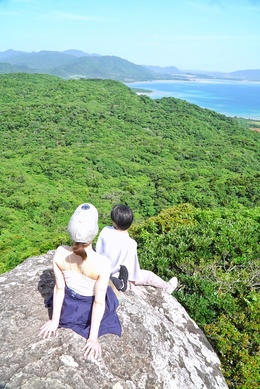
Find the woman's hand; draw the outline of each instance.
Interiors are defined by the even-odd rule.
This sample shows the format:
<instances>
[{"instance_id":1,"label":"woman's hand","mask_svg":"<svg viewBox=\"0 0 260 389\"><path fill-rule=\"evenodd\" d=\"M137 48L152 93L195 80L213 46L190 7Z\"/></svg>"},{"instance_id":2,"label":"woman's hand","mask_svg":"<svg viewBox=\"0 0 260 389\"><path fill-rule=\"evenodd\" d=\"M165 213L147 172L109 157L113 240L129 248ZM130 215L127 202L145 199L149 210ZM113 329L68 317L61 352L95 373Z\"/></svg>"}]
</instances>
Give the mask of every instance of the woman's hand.
<instances>
[{"instance_id":1,"label":"woman's hand","mask_svg":"<svg viewBox=\"0 0 260 389\"><path fill-rule=\"evenodd\" d=\"M86 357L90 356L91 352L93 352L93 355L95 359L99 357L101 357L102 352L101 347L101 346L98 341L99 340L94 340L88 339L86 344L83 348L85 358Z\"/></svg>"},{"instance_id":2,"label":"woman's hand","mask_svg":"<svg viewBox=\"0 0 260 389\"><path fill-rule=\"evenodd\" d=\"M55 336L56 336L56 334L58 326L57 322L53 321L54 320L50 320L44 324L40 329L40 331L38 335L43 337L43 339L50 338L52 334Z\"/></svg>"}]
</instances>

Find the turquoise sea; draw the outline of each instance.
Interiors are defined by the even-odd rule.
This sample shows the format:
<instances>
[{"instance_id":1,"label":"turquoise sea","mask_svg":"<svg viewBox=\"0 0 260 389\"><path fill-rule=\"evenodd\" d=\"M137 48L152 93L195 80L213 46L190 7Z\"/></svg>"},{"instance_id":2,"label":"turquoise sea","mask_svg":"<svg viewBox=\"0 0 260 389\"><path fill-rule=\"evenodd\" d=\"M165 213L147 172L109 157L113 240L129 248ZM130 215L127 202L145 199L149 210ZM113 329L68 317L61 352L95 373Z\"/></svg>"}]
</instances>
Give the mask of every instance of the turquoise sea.
<instances>
[{"instance_id":1,"label":"turquoise sea","mask_svg":"<svg viewBox=\"0 0 260 389\"><path fill-rule=\"evenodd\" d=\"M210 109L227 116L249 118L257 120L260 119L260 82L240 81L214 80L180 81L165 80L161 81L140 82L130 83L125 84L132 88L140 88L149 90L153 92L146 94L153 99L156 99L164 97L175 97L197 105L201 107Z\"/></svg>"}]
</instances>

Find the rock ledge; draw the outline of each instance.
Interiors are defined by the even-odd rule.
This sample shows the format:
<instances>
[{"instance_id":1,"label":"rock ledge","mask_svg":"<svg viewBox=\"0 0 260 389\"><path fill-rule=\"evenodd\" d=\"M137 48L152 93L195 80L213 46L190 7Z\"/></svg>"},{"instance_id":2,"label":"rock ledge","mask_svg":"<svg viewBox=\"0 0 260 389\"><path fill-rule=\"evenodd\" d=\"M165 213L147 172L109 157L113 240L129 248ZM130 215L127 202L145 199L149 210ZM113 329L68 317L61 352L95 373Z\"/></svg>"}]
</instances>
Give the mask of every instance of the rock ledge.
<instances>
[{"instance_id":1,"label":"rock ledge","mask_svg":"<svg viewBox=\"0 0 260 389\"><path fill-rule=\"evenodd\" d=\"M43 301L51 294L54 283L52 268L52 250L45 255L30 258L11 271L0 276L0 309L1 323L0 336L1 342L0 369L0 389L7 389L113 389L228 389L227 385L221 372L219 359L202 332L175 298L157 289L146 287L147 297L145 301L138 298L129 291L124 293L118 312L123 331L122 336L106 335L100 338L104 355L98 360L85 360L81 350L85 340L69 329L59 329L57 337L46 340L40 339L37 335L41 326L49 317Z\"/></svg>"}]
</instances>

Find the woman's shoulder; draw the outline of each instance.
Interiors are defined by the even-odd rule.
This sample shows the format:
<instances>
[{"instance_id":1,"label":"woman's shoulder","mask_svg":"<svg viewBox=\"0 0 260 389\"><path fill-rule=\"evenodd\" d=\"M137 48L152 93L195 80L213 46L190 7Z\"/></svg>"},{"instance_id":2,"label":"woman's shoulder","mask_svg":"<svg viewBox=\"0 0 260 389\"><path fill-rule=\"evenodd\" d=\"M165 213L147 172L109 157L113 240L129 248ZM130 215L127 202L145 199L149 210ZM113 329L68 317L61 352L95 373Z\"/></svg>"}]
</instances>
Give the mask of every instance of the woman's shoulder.
<instances>
[{"instance_id":1,"label":"woman's shoulder","mask_svg":"<svg viewBox=\"0 0 260 389\"><path fill-rule=\"evenodd\" d=\"M60 259L64 259L66 257L70 254L71 254L72 250L70 246L60 245L62 246L60 246L55 250L54 259L56 261Z\"/></svg>"},{"instance_id":2,"label":"woman's shoulder","mask_svg":"<svg viewBox=\"0 0 260 389\"><path fill-rule=\"evenodd\" d=\"M69 253L67 252L72 252L72 250L71 246L63 245L59 245L61 246L58 246L55 252L64 252Z\"/></svg>"},{"instance_id":3,"label":"woman's shoulder","mask_svg":"<svg viewBox=\"0 0 260 389\"><path fill-rule=\"evenodd\" d=\"M111 266L111 262L109 258L103 255L96 252L94 252L92 258L94 261L94 262L98 269L102 270L103 269L108 270L109 267L109 270Z\"/></svg>"}]
</instances>

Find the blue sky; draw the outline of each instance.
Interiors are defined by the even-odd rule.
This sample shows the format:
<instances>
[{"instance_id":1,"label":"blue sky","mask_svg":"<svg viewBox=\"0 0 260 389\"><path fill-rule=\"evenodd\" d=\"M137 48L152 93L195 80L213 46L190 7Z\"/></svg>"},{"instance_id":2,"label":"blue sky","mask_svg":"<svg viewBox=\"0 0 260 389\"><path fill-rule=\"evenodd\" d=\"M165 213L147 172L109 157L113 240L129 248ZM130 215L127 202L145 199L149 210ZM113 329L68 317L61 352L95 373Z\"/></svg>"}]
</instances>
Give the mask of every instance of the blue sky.
<instances>
[{"instance_id":1,"label":"blue sky","mask_svg":"<svg viewBox=\"0 0 260 389\"><path fill-rule=\"evenodd\" d=\"M113 0L0 0L0 52L11 49L29 52L42 50L61 51L69 49L77 49L89 53L97 53L103 55L115 55L140 65L175 66L182 70L192 69L196 70L229 71L244 69L260 69L260 0Z\"/></svg>"}]
</instances>

